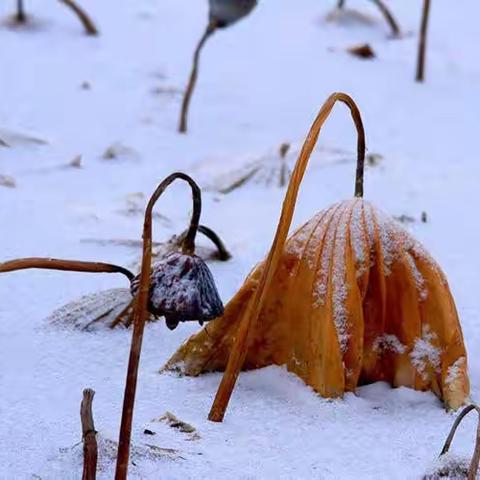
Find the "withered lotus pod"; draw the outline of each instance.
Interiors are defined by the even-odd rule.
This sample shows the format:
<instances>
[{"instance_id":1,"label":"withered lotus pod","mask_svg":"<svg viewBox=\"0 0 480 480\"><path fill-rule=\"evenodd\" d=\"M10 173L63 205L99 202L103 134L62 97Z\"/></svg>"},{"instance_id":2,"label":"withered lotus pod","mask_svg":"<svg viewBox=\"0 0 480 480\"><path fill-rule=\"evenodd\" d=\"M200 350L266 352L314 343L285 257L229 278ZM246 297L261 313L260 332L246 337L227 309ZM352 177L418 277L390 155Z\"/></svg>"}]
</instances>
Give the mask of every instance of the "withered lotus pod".
<instances>
[{"instance_id":1,"label":"withered lotus pod","mask_svg":"<svg viewBox=\"0 0 480 480\"><path fill-rule=\"evenodd\" d=\"M195 239L199 224L201 212L201 190L189 175L177 172L166 178L157 188L150 199L146 209L143 233L143 252L140 276L135 283L135 293L133 319L133 329L119 438L119 445L115 476L116 480L127 480L131 432L139 362L145 323L149 315L148 306L157 310L159 314L165 315L169 328L175 328L179 321L195 319L200 321L209 320L214 316L223 314L223 307L207 265L195 253ZM192 190L193 210L189 228L183 240L181 252L168 255L153 273L154 284L152 284L152 211L156 202L170 184L178 179L187 182Z\"/></svg>"},{"instance_id":2,"label":"withered lotus pod","mask_svg":"<svg viewBox=\"0 0 480 480\"><path fill-rule=\"evenodd\" d=\"M224 28L233 24L249 14L257 4L257 0L209 0L209 17L210 23L216 24L218 28Z\"/></svg>"},{"instance_id":3,"label":"withered lotus pod","mask_svg":"<svg viewBox=\"0 0 480 480\"><path fill-rule=\"evenodd\" d=\"M180 115L178 130L181 133L187 133L188 112L191 99L197 80L199 67L200 55L203 48L209 37L219 28L225 28L235 23L250 13L257 4L257 0L209 0L209 20L207 26L196 47L194 52L191 72L183 100Z\"/></svg>"},{"instance_id":4,"label":"withered lotus pod","mask_svg":"<svg viewBox=\"0 0 480 480\"><path fill-rule=\"evenodd\" d=\"M83 296L62 306L51 313L48 318L48 322L58 327L72 328L83 331L94 331L99 329L114 328L119 326L130 327L133 321L133 307L132 284L129 288L114 288L97 292ZM198 231L207 237L213 244L214 248L208 247L196 248L199 257L211 260L228 261L231 255L218 235L211 228L199 224ZM152 254L153 266L152 282L157 270L157 260L164 264L163 259L172 254L181 251L184 239L188 231L178 235L174 235L168 242L158 243ZM149 300L149 314L148 321L156 321L161 314ZM102 240L100 244L127 245L136 245L137 241ZM195 316L191 314L189 319L198 320L202 323L206 320L205 315ZM208 298L212 305L219 305L213 302L213 298L202 293L202 299ZM132 282L138 283L138 277L131 274ZM222 312L217 312L212 318L219 316ZM206 274L203 267L200 276Z\"/></svg>"},{"instance_id":5,"label":"withered lotus pod","mask_svg":"<svg viewBox=\"0 0 480 480\"><path fill-rule=\"evenodd\" d=\"M365 151L364 132L360 114L353 100L345 94L335 93L324 104L307 137L291 177L275 238L268 258L256 267L225 309L225 314L188 340L170 359L165 368L179 370L190 376L209 371L226 371L208 418L221 422L240 370L263 367L272 364L285 365L324 397L338 397L362 384L385 380L393 386L406 386L419 390L431 390L450 408L457 409L469 395L466 351L454 302L445 277L440 268L422 246L398 223L363 199L363 174ZM354 199L341 202L317 214L287 239L298 192L309 158L324 123L337 100L345 103L350 109L358 131L358 160Z\"/></svg>"},{"instance_id":6,"label":"withered lotus pod","mask_svg":"<svg viewBox=\"0 0 480 480\"><path fill-rule=\"evenodd\" d=\"M155 264L152 271L148 307L148 311L156 316L164 316L168 327L173 330L180 322L197 320L201 323L218 317L223 314L223 305L218 294L213 277L205 262L198 255L187 255L180 252L172 252ZM131 292L134 297L138 291L139 279L138 275L132 283Z\"/></svg>"}]
</instances>

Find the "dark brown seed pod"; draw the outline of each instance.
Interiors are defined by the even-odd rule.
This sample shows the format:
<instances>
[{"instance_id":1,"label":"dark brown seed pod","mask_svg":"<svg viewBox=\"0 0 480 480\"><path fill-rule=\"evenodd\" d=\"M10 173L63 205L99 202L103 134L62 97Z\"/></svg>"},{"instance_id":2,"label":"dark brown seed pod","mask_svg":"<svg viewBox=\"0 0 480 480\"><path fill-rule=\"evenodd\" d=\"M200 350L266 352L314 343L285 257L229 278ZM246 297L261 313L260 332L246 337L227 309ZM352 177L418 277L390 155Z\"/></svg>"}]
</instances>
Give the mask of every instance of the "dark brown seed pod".
<instances>
[{"instance_id":1,"label":"dark brown seed pod","mask_svg":"<svg viewBox=\"0 0 480 480\"><path fill-rule=\"evenodd\" d=\"M223 315L223 305L220 298L212 275L205 262L199 257L195 255L188 255L178 252L173 252L154 265L152 271L148 307L149 312L157 316L164 316L169 329L175 329L179 322L192 321L198 321L202 324L207 321ZM137 293L139 284L138 275L132 282L131 292L134 297Z\"/></svg>"},{"instance_id":2,"label":"dark brown seed pod","mask_svg":"<svg viewBox=\"0 0 480 480\"><path fill-rule=\"evenodd\" d=\"M209 15L210 23L215 23L218 28L224 28L233 24L249 14L254 9L257 4L257 0L210 0L209 3L210 10Z\"/></svg>"}]
</instances>

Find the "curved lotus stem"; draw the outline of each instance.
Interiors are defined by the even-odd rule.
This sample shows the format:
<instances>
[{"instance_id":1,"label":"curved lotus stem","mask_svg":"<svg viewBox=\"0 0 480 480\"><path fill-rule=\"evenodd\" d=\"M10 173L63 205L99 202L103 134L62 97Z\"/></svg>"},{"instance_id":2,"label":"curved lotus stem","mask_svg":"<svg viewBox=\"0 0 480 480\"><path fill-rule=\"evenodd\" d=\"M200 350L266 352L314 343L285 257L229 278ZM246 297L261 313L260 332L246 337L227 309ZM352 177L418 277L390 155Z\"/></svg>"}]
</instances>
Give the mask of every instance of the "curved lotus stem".
<instances>
[{"instance_id":1,"label":"curved lotus stem","mask_svg":"<svg viewBox=\"0 0 480 480\"><path fill-rule=\"evenodd\" d=\"M9 272L27 269L46 269L64 271L86 272L95 273L121 273L127 277L131 282L136 276L126 268L112 264L97 262L88 262L82 261L47 258L30 257L26 258L17 259L0 263L0 272Z\"/></svg>"},{"instance_id":2,"label":"curved lotus stem","mask_svg":"<svg viewBox=\"0 0 480 480\"><path fill-rule=\"evenodd\" d=\"M425 61L426 53L427 34L430 8L430 0L424 0L423 4L421 24L420 31L419 39L417 60L416 79L417 82L423 82L424 80Z\"/></svg>"},{"instance_id":3,"label":"curved lotus stem","mask_svg":"<svg viewBox=\"0 0 480 480\"><path fill-rule=\"evenodd\" d=\"M147 308L150 286L152 247L152 211L156 202L170 184L177 179L185 180L192 188L193 211L189 229L184 239L182 249L183 253L193 255L195 247L194 240L198 229L201 210L201 190L191 177L183 173L177 172L165 178L152 195L146 208L143 232L143 250L142 261L138 292L135 302L133 321L133 331L126 382L119 438L119 443L115 476L116 480L127 480L132 421L138 373L138 368L141 351L145 322L148 316Z\"/></svg>"},{"instance_id":4,"label":"curved lotus stem","mask_svg":"<svg viewBox=\"0 0 480 480\"><path fill-rule=\"evenodd\" d=\"M477 428L475 447L473 455L471 461L468 473L468 480L475 480L477 477L477 473L480 461L480 409L476 404L471 404L463 409L456 419L451 429L441 452L440 457L448 452L454 437L457 429L464 417L473 410L475 410L479 417L479 422Z\"/></svg>"},{"instance_id":5,"label":"curved lotus stem","mask_svg":"<svg viewBox=\"0 0 480 480\"><path fill-rule=\"evenodd\" d=\"M93 22L86 12L78 5L72 0L58 0L63 4L68 7L76 14L83 26L87 35L91 35L94 36L99 34L98 30Z\"/></svg>"},{"instance_id":6,"label":"curved lotus stem","mask_svg":"<svg viewBox=\"0 0 480 480\"><path fill-rule=\"evenodd\" d=\"M379 9L389 25L392 31L392 36L396 37L400 35L400 28L398 23L392 13L386 5L382 0L372 0L376 5ZM345 5L345 0L338 0L337 7L338 9L342 9Z\"/></svg>"},{"instance_id":7,"label":"curved lotus stem","mask_svg":"<svg viewBox=\"0 0 480 480\"><path fill-rule=\"evenodd\" d=\"M355 187L355 196L359 197L363 196L363 175L365 152L365 135L361 115L355 103L351 97L343 93L334 93L324 103L307 136L291 176L290 182L286 193L276 234L257 288L251 300L245 307L230 355L228 363L209 415L209 421L222 422L231 395L240 371L244 363L248 347L249 332L253 330L260 314L263 303L279 263L292 220L300 185L302 180L311 154L319 136L322 127L337 101L345 103L349 108L358 133L357 154L357 169Z\"/></svg>"},{"instance_id":8,"label":"curved lotus stem","mask_svg":"<svg viewBox=\"0 0 480 480\"><path fill-rule=\"evenodd\" d=\"M191 98L197 81L199 65L200 53L209 37L215 32L217 26L215 22L210 22L207 27L204 33L200 39L195 50L193 58L192 69L190 75L188 84L183 99L181 110L180 120L178 130L181 133L186 133L187 131L188 112Z\"/></svg>"},{"instance_id":9,"label":"curved lotus stem","mask_svg":"<svg viewBox=\"0 0 480 480\"><path fill-rule=\"evenodd\" d=\"M208 227L203 225L198 225L198 233L202 233L206 237L214 244L217 249L217 254L218 260L223 261L228 261L232 256L225 246L223 242L216 232ZM179 236L179 243L182 243L188 232L187 230Z\"/></svg>"}]
</instances>

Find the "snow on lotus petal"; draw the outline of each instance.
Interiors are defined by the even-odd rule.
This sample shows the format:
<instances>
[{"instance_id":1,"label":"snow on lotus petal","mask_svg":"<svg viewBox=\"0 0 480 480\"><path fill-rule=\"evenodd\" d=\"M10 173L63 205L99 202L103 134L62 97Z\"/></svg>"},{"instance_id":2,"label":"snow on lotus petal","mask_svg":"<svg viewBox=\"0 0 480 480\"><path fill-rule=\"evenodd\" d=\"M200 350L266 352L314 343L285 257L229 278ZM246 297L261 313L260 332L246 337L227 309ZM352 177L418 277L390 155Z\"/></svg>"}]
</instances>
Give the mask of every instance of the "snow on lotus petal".
<instances>
[{"instance_id":1,"label":"snow on lotus petal","mask_svg":"<svg viewBox=\"0 0 480 480\"><path fill-rule=\"evenodd\" d=\"M267 293L250 345L244 367L248 369L283 363L322 395L329 397L341 396L345 391L354 391L358 385L385 380L394 386L406 386L421 390L431 390L451 408L457 408L463 404L469 392L466 355L462 334L454 302L445 277L440 268L423 247L397 222L362 199L356 198L332 206L314 217L290 237L271 286ZM263 267L262 262L249 276L242 287L225 308L225 315L188 340L167 363L167 369L181 365L185 374L196 375L205 371L224 370L241 315L257 286Z\"/></svg>"},{"instance_id":2,"label":"snow on lotus petal","mask_svg":"<svg viewBox=\"0 0 480 480\"><path fill-rule=\"evenodd\" d=\"M109 327L116 319L121 312L125 310L132 300L131 294L129 288L115 288L86 295L61 307L56 310L48 317L48 321L57 326L68 327L80 330L91 331Z\"/></svg>"}]
</instances>

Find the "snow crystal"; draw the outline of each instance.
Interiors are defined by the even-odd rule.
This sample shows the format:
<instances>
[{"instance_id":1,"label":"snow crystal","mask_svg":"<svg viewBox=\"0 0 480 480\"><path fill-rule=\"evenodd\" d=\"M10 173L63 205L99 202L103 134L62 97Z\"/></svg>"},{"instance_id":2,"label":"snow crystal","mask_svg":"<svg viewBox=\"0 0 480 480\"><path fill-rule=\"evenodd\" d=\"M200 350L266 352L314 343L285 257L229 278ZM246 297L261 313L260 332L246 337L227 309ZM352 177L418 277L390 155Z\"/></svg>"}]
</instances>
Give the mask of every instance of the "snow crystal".
<instances>
[{"instance_id":1,"label":"snow crystal","mask_svg":"<svg viewBox=\"0 0 480 480\"><path fill-rule=\"evenodd\" d=\"M417 290L419 294L420 299L425 300L428 295L428 291L425 286L425 280L416 265L413 256L408 252L406 252L406 258L412 273L415 280Z\"/></svg>"},{"instance_id":2,"label":"snow crystal","mask_svg":"<svg viewBox=\"0 0 480 480\"><path fill-rule=\"evenodd\" d=\"M439 371L441 358L440 360L441 351L432 344L437 338L437 335L433 332L430 331L430 327L428 325L424 325L422 329L422 337L416 339L413 349L410 354L411 363L424 380L428 379L427 370L429 366L437 372Z\"/></svg>"},{"instance_id":3,"label":"snow crystal","mask_svg":"<svg viewBox=\"0 0 480 480\"><path fill-rule=\"evenodd\" d=\"M375 339L373 346L373 350L380 353L387 352L391 352L401 354L405 353L406 349L405 345L401 343L397 336L392 334L383 334Z\"/></svg>"},{"instance_id":4,"label":"snow crystal","mask_svg":"<svg viewBox=\"0 0 480 480\"><path fill-rule=\"evenodd\" d=\"M314 288L312 293L313 303L315 307L318 307L325 304L330 266L330 261L332 257L334 242L335 232L339 218L346 209L346 205L342 203L336 205L327 227L327 224L323 227L328 229L324 235L324 243L320 260L320 268L315 279Z\"/></svg>"},{"instance_id":5,"label":"snow crystal","mask_svg":"<svg viewBox=\"0 0 480 480\"><path fill-rule=\"evenodd\" d=\"M366 239L364 236L363 213L363 202L359 199L357 199L354 204L350 224L350 240L356 261L357 271L356 276L359 277L366 271L367 267L364 247Z\"/></svg>"},{"instance_id":6,"label":"snow crystal","mask_svg":"<svg viewBox=\"0 0 480 480\"><path fill-rule=\"evenodd\" d=\"M335 235L335 245L334 250L332 279L333 287L333 316L342 353L346 351L349 336L347 328L347 313L345 305L348 293L349 286L346 282L346 263L345 261L346 255L348 223L351 216L352 203L346 201L346 207L343 211Z\"/></svg>"},{"instance_id":7,"label":"snow crystal","mask_svg":"<svg viewBox=\"0 0 480 480\"><path fill-rule=\"evenodd\" d=\"M291 237L287 242L285 251L289 254L294 256L298 258L302 255L305 247L305 245L317 225L319 220L325 212L323 211L315 215L315 217L310 220L293 233Z\"/></svg>"},{"instance_id":8,"label":"snow crystal","mask_svg":"<svg viewBox=\"0 0 480 480\"><path fill-rule=\"evenodd\" d=\"M448 369L447 371L447 375L445 379L445 383L448 385L454 382L457 378L460 372L464 367L466 362L466 358L462 356L462 357L458 358Z\"/></svg>"}]
</instances>

